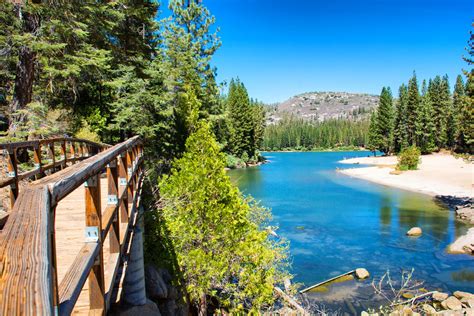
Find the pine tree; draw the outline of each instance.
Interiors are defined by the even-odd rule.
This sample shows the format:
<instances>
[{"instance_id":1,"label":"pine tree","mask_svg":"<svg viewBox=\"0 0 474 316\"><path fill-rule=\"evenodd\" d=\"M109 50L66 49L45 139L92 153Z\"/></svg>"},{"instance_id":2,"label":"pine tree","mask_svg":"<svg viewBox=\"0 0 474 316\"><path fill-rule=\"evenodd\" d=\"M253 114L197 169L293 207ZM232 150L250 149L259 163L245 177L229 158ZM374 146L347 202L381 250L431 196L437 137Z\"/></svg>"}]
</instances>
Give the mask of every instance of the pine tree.
<instances>
[{"instance_id":1,"label":"pine tree","mask_svg":"<svg viewBox=\"0 0 474 316\"><path fill-rule=\"evenodd\" d=\"M377 111L373 111L375 112L372 112L370 118L370 122L368 134L368 140L367 149L368 149L373 152L374 156L376 155L376 150L378 149L380 142L381 144L381 139L380 134L377 115Z\"/></svg>"},{"instance_id":2,"label":"pine tree","mask_svg":"<svg viewBox=\"0 0 474 316\"><path fill-rule=\"evenodd\" d=\"M416 142L422 153L426 154L430 153L436 149L434 142L434 126L432 118L432 113L433 111L430 99L428 95L427 85L425 80L423 80L422 86L421 103L419 107L417 115L416 130Z\"/></svg>"},{"instance_id":3,"label":"pine tree","mask_svg":"<svg viewBox=\"0 0 474 316\"><path fill-rule=\"evenodd\" d=\"M390 150L393 128L393 100L390 88L388 86L387 88L383 87L381 92L379 104L376 117L377 119L377 131L379 135L379 142L377 145L378 150L379 150L385 154L388 154Z\"/></svg>"},{"instance_id":4,"label":"pine tree","mask_svg":"<svg viewBox=\"0 0 474 316\"><path fill-rule=\"evenodd\" d=\"M232 185L224 169L225 158L213 137L208 124L201 122L188 139L183 157L175 161L171 175L163 180L160 186L160 190L164 207L162 211L167 232L183 275L182 281L185 286L192 305L198 309L200 315L207 315L207 298L218 299L219 305L233 313L240 314L258 311L265 306L271 305L274 299L273 286L288 276L283 272L286 265L286 243L271 241L264 229L268 220L269 213L243 197L236 187Z\"/></svg>"},{"instance_id":5,"label":"pine tree","mask_svg":"<svg viewBox=\"0 0 474 316\"><path fill-rule=\"evenodd\" d=\"M408 91L406 85L402 84L399 89L399 96L398 100L396 104L396 110L394 126L393 137L393 146L394 152L398 153L404 148L408 147L407 124L406 108Z\"/></svg>"},{"instance_id":6,"label":"pine tree","mask_svg":"<svg viewBox=\"0 0 474 316\"><path fill-rule=\"evenodd\" d=\"M433 107L433 121L435 125L435 142L436 146L440 149L445 148L447 140L446 125L446 107L447 103L446 97L450 97L443 92L444 88L444 83L440 76L436 76L432 81L430 80L428 87L428 94Z\"/></svg>"},{"instance_id":7,"label":"pine tree","mask_svg":"<svg viewBox=\"0 0 474 316\"><path fill-rule=\"evenodd\" d=\"M408 92L406 104L406 117L407 139L408 145L416 145L416 135L417 133L416 126L418 110L420 106L420 97L417 79L415 73L414 73L408 84Z\"/></svg>"},{"instance_id":8,"label":"pine tree","mask_svg":"<svg viewBox=\"0 0 474 316\"><path fill-rule=\"evenodd\" d=\"M247 157L252 157L254 154L254 135L253 112L248 95L247 91L244 85L238 80L231 80L229 87L229 93L227 101L227 108L231 131L230 152L240 157L246 153Z\"/></svg>"}]
</instances>

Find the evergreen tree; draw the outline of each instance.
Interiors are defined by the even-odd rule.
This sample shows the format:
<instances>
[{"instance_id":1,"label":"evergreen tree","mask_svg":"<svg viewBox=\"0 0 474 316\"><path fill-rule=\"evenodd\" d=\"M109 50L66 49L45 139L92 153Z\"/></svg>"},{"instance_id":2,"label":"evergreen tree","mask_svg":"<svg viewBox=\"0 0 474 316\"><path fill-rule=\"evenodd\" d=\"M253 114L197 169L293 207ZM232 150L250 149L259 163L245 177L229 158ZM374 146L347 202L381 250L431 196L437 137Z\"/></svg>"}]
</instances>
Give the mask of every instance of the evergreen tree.
<instances>
[{"instance_id":1,"label":"evergreen tree","mask_svg":"<svg viewBox=\"0 0 474 316\"><path fill-rule=\"evenodd\" d=\"M406 127L407 139L408 145L416 145L416 137L417 131L416 126L418 110L420 106L420 97L417 79L414 72L413 75L408 84L408 91L406 103Z\"/></svg>"},{"instance_id":2,"label":"evergreen tree","mask_svg":"<svg viewBox=\"0 0 474 316\"><path fill-rule=\"evenodd\" d=\"M163 214L169 236L183 275L182 279L192 304L198 309L200 315L207 315L207 298L218 299L219 305L233 313L255 312L272 303L274 298L273 291L274 285L281 282L286 275L283 270L286 264L286 243L271 241L264 228L268 220L268 212L243 198L242 194L231 183L224 169L225 158L213 137L208 123L200 123L198 127L187 140L185 153L182 158L176 160L170 176L165 178L160 186L163 204Z\"/></svg>"},{"instance_id":3,"label":"evergreen tree","mask_svg":"<svg viewBox=\"0 0 474 316\"><path fill-rule=\"evenodd\" d=\"M229 87L229 92L227 100L227 108L231 131L230 152L240 157L246 153L247 157L252 157L254 154L254 135L253 112L247 91L244 85L238 80L231 80Z\"/></svg>"},{"instance_id":4,"label":"evergreen tree","mask_svg":"<svg viewBox=\"0 0 474 316\"><path fill-rule=\"evenodd\" d=\"M394 152L400 152L404 148L408 147L407 122L406 108L407 104L407 99L408 91L406 85L402 84L399 89L399 96L398 100L396 104L396 111L394 124L393 139L393 146Z\"/></svg>"},{"instance_id":5,"label":"evergreen tree","mask_svg":"<svg viewBox=\"0 0 474 316\"><path fill-rule=\"evenodd\" d=\"M435 124L435 142L436 146L440 149L445 147L447 142L447 133L446 129L447 125L447 107L449 100L449 86L440 76L436 76L428 85L428 93L431 102L433 106L433 120Z\"/></svg>"},{"instance_id":6,"label":"evergreen tree","mask_svg":"<svg viewBox=\"0 0 474 316\"><path fill-rule=\"evenodd\" d=\"M419 108L417 112L416 131L416 143L422 153L426 154L436 150L434 142L434 126L432 118L432 105L430 99L428 95L427 85L425 80L423 80L422 87L421 102Z\"/></svg>"},{"instance_id":7,"label":"evergreen tree","mask_svg":"<svg viewBox=\"0 0 474 316\"><path fill-rule=\"evenodd\" d=\"M379 135L379 141L376 148L385 154L388 154L390 150L394 119L393 114L393 100L391 91L389 87L383 87L380 97L379 104L376 117L377 119L377 131Z\"/></svg>"},{"instance_id":8,"label":"evergreen tree","mask_svg":"<svg viewBox=\"0 0 474 316\"><path fill-rule=\"evenodd\" d=\"M379 146L381 142L381 134L379 128L377 111L373 111L375 112L372 112L370 118L370 122L368 136L368 140L367 149L368 149L373 152L374 156L376 155L376 151Z\"/></svg>"}]
</instances>

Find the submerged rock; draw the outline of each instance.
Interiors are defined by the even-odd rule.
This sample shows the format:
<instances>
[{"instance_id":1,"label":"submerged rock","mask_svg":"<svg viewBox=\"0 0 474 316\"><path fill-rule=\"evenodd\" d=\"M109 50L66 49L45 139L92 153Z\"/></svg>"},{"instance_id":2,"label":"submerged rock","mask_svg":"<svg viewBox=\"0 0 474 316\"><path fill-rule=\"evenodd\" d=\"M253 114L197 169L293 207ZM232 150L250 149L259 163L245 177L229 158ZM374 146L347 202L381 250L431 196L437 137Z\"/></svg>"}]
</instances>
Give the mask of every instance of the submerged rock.
<instances>
[{"instance_id":1,"label":"submerged rock","mask_svg":"<svg viewBox=\"0 0 474 316\"><path fill-rule=\"evenodd\" d=\"M370 275L368 271L364 268L357 268L355 271L355 273L358 279L365 279L369 277Z\"/></svg>"},{"instance_id":2,"label":"submerged rock","mask_svg":"<svg viewBox=\"0 0 474 316\"><path fill-rule=\"evenodd\" d=\"M422 229L419 227L414 227L410 229L406 234L409 236L421 236L422 234Z\"/></svg>"}]
</instances>

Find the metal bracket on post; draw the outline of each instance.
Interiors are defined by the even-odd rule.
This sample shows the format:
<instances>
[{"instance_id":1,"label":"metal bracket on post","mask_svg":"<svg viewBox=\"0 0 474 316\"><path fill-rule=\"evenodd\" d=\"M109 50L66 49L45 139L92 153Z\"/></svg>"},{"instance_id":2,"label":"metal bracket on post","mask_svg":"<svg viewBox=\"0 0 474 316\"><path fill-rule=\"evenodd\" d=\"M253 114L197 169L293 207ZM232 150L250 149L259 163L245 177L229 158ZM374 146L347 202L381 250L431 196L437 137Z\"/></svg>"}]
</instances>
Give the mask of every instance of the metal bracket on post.
<instances>
[{"instance_id":1,"label":"metal bracket on post","mask_svg":"<svg viewBox=\"0 0 474 316\"><path fill-rule=\"evenodd\" d=\"M16 172L14 171L9 171L11 172L7 172L7 176L11 178L14 178L16 176Z\"/></svg>"},{"instance_id":2,"label":"metal bracket on post","mask_svg":"<svg viewBox=\"0 0 474 316\"><path fill-rule=\"evenodd\" d=\"M127 186L127 179L125 178L119 178L119 185L122 186Z\"/></svg>"},{"instance_id":3,"label":"metal bracket on post","mask_svg":"<svg viewBox=\"0 0 474 316\"><path fill-rule=\"evenodd\" d=\"M106 166L109 168L116 168L117 166L117 162L114 158L114 160L110 161L108 165Z\"/></svg>"},{"instance_id":4,"label":"metal bracket on post","mask_svg":"<svg viewBox=\"0 0 474 316\"><path fill-rule=\"evenodd\" d=\"M84 186L87 187L96 187L97 185L97 176L94 176L90 177L85 183L84 181Z\"/></svg>"},{"instance_id":5,"label":"metal bracket on post","mask_svg":"<svg viewBox=\"0 0 474 316\"><path fill-rule=\"evenodd\" d=\"M130 166L128 169L127 167L127 172L129 177L133 176L132 175L132 169Z\"/></svg>"},{"instance_id":6,"label":"metal bracket on post","mask_svg":"<svg viewBox=\"0 0 474 316\"><path fill-rule=\"evenodd\" d=\"M118 203L118 199L117 195L108 195L108 197L107 204L110 205L117 205Z\"/></svg>"},{"instance_id":7,"label":"metal bracket on post","mask_svg":"<svg viewBox=\"0 0 474 316\"><path fill-rule=\"evenodd\" d=\"M96 226L86 226L85 231L85 242L98 242L99 238L99 228Z\"/></svg>"}]
</instances>

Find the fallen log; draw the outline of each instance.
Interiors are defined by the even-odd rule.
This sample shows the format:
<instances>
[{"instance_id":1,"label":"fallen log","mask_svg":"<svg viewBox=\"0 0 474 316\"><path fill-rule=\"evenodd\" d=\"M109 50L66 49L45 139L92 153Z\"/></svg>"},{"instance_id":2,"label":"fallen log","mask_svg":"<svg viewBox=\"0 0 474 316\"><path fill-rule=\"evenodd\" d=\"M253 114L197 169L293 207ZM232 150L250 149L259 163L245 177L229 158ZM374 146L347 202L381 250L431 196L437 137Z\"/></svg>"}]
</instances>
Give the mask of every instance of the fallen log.
<instances>
[{"instance_id":1,"label":"fallen log","mask_svg":"<svg viewBox=\"0 0 474 316\"><path fill-rule=\"evenodd\" d=\"M324 281L311 286L304 289L299 292L301 294L302 294L311 290L312 289L320 286L335 280L341 277L352 274L356 271L354 270L352 270L350 271L337 276Z\"/></svg>"}]
</instances>

